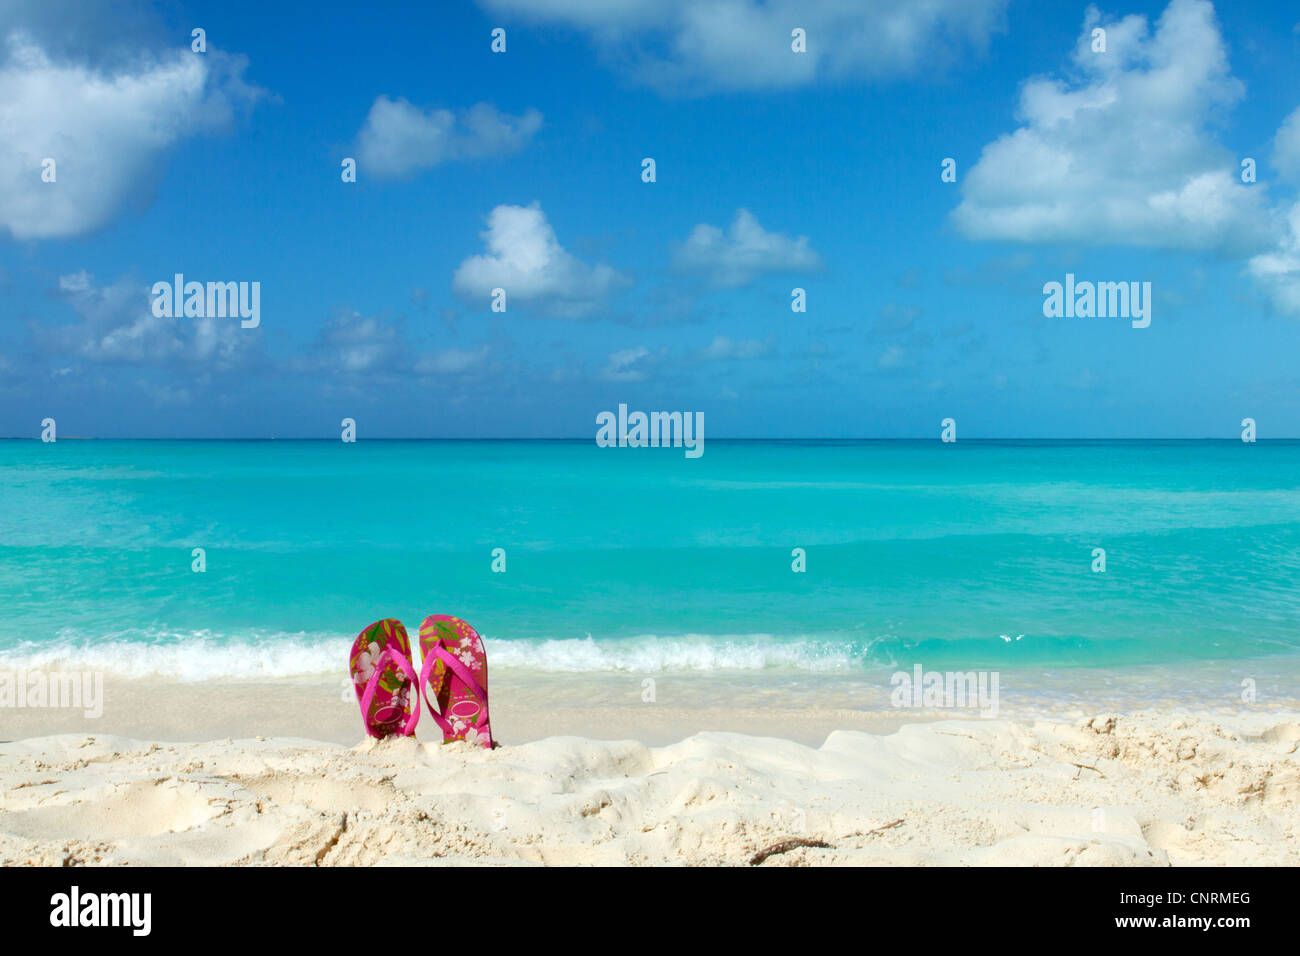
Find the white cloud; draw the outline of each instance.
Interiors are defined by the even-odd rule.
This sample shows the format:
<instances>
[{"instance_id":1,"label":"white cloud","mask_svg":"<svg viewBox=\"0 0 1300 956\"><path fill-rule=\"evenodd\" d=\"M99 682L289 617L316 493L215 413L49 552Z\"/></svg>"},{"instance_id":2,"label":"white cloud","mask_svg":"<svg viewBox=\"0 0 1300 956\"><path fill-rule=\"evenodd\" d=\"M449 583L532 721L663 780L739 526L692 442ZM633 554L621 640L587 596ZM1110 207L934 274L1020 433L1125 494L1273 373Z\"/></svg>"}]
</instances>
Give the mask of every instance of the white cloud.
<instances>
[{"instance_id":1,"label":"white cloud","mask_svg":"<svg viewBox=\"0 0 1300 956\"><path fill-rule=\"evenodd\" d=\"M605 367L600 374L601 379L612 382L643 382L649 375L649 366L656 360L649 349L643 345L610 353Z\"/></svg>"},{"instance_id":2,"label":"white cloud","mask_svg":"<svg viewBox=\"0 0 1300 956\"><path fill-rule=\"evenodd\" d=\"M715 336L712 342L699 352L699 357L706 361L729 360L746 360L764 357L771 353L771 342L751 339L734 340L725 336Z\"/></svg>"},{"instance_id":3,"label":"white cloud","mask_svg":"<svg viewBox=\"0 0 1300 956\"><path fill-rule=\"evenodd\" d=\"M1274 139L1273 161L1284 177L1294 181L1300 180L1300 108L1296 108L1283 122Z\"/></svg>"},{"instance_id":4,"label":"white cloud","mask_svg":"<svg viewBox=\"0 0 1300 956\"><path fill-rule=\"evenodd\" d=\"M261 337L241 327L238 320L205 318L184 319L162 318L153 315L148 288L126 278L104 287L96 286L92 276L83 271L60 277L58 293L82 318L77 323L38 327L34 332L37 343L46 353L71 354L95 363L119 363L143 365L200 364L219 369L231 367L245 360Z\"/></svg>"},{"instance_id":5,"label":"white cloud","mask_svg":"<svg viewBox=\"0 0 1300 956\"><path fill-rule=\"evenodd\" d=\"M1300 317L1300 202L1291 207L1288 219L1288 231L1275 250L1253 257L1248 264L1248 271L1262 288L1276 309L1285 314Z\"/></svg>"},{"instance_id":6,"label":"white cloud","mask_svg":"<svg viewBox=\"0 0 1300 956\"><path fill-rule=\"evenodd\" d=\"M707 274L716 285L730 287L744 285L761 273L809 271L821 267L820 257L810 246L806 235L793 239L783 234L765 231L748 209L740 208L727 231L705 223L697 225L686 240L675 252L674 264L685 271Z\"/></svg>"},{"instance_id":7,"label":"white cloud","mask_svg":"<svg viewBox=\"0 0 1300 956\"><path fill-rule=\"evenodd\" d=\"M0 226L19 239L68 237L84 234L109 222L133 192L149 188L149 175L165 151L185 137L226 127L238 107L253 103L263 94L241 81L246 60L213 50L203 57L178 49L159 58L141 57L103 67L65 59L55 60L26 32L14 29L4 38L6 49L0 67ZM47 158L55 160L56 182L42 182L42 163Z\"/></svg>"},{"instance_id":8,"label":"white cloud","mask_svg":"<svg viewBox=\"0 0 1300 956\"><path fill-rule=\"evenodd\" d=\"M404 335L401 321L396 323L353 310L335 315L322 324L316 338L300 356L289 361L286 367L291 371L301 373L320 373L345 379L351 384L361 381L390 380L410 374L426 378L461 375L481 365L488 357L490 349L486 344L475 350L449 348L420 355Z\"/></svg>"},{"instance_id":9,"label":"white cloud","mask_svg":"<svg viewBox=\"0 0 1300 956\"><path fill-rule=\"evenodd\" d=\"M489 353L489 346L485 345L476 350L448 349L420 357L415 366L416 373L423 375L453 375L465 373L485 361Z\"/></svg>"},{"instance_id":10,"label":"white cloud","mask_svg":"<svg viewBox=\"0 0 1300 956\"><path fill-rule=\"evenodd\" d=\"M354 310L331 317L323 324L314 343L308 347L306 357L293 360L290 364L295 371L322 371L343 374L360 374L398 371L408 366L409 349L395 326L376 317L364 315Z\"/></svg>"},{"instance_id":11,"label":"white cloud","mask_svg":"<svg viewBox=\"0 0 1300 956\"><path fill-rule=\"evenodd\" d=\"M914 74L986 46L991 35L1002 28L1005 0L690 0L479 0L488 11L529 21L561 24L586 33L603 56L645 84L674 91L797 87L823 79L880 78ZM792 53L791 31L796 27L806 30L806 53Z\"/></svg>"},{"instance_id":12,"label":"white cloud","mask_svg":"<svg viewBox=\"0 0 1300 956\"><path fill-rule=\"evenodd\" d=\"M1238 254L1256 252L1275 241L1278 227L1266 207L1263 188L1241 184L1237 156L1217 141L1210 131L1220 111L1241 99L1244 87L1232 75L1212 5L1204 0L1172 0L1151 31L1145 17L1135 15L1107 22L1090 6L1074 53L1069 80L1036 77L1022 87L1018 117L1023 125L986 146L976 164L962 178L962 201L952 215L961 231L972 238L1030 241L1074 241L1217 250ZM1107 51L1093 53L1090 32L1098 25L1107 30Z\"/></svg>"},{"instance_id":13,"label":"white cloud","mask_svg":"<svg viewBox=\"0 0 1300 956\"><path fill-rule=\"evenodd\" d=\"M383 178L400 178L445 162L511 154L522 149L542 125L542 114L533 108L518 116L503 114L490 104L480 103L467 110L456 112L446 109L422 110L403 98L393 99L380 95L374 102L358 135L358 158L361 172Z\"/></svg>"},{"instance_id":14,"label":"white cloud","mask_svg":"<svg viewBox=\"0 0 1300 956\"><path fill-rule=\"evenodd\" d=\"M453 289L462 296L486 303L495 287L506 290L508 311L515 302L532 302L547 312L564 317L577 317L587 314L604 302L612 292L630 281L606 264L587 265L562 247L537 201L528 206L498 205L488 216L488 229L480 234L487 247L486 253L469 257L460 264L453 277Z\"/></svg>"},{"instance_id":15,"label":"white cloud","mask_svg":"<svg viewBox=\"0 0 1300 956\"><path fill-rule=\"evenodd\" d=\"M882 352L877 361L877 367L881 369L899 369L908 366L908 360L904 349L896 345L891 345Z\"/></svg>"},{"instance_id":16,"label":"white cloud","mask_svg":"<svg viewBox=\"0 0 1300 956\"><path fill-rule=\"evenodd\" d=\"M1171 0L1152 31L1145 17L1135 15L1107 22L1090 6L1072 59L1076 74L1069 82L1035 77L1023 86L1020 104L1021 127L989 144L962 181L962 201L952 214L957 227L971 238L1029 241L1062 241L1202 250L1248 259L1246 270L1280 312L1300 316L1300 204L1287 209L1270 203L1265 184L1242 184L1238 157L1218 141L1212 131L1222 112L1241 99L1244 87L1229 71L1226 49L1211 4L1203 0ZM1284 177L1300 178L1300 109L1285 118L1273 141L1273 161ZM1091 51L1091 30L1100 24L1107 30L1107 52Z\"/></svg>"}]
</instances>

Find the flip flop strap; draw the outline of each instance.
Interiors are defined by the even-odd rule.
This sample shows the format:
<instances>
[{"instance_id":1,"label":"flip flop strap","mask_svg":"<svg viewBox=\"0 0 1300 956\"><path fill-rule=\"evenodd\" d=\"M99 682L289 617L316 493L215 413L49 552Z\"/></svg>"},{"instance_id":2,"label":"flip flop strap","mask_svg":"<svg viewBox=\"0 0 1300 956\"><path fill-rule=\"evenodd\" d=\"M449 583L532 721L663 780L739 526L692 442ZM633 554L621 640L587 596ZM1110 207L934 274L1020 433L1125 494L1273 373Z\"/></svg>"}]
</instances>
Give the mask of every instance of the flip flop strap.
<instances>
[{"instance_id":1,"label":"flip flop strap","mask_svg":"<svg viewBox=\"0 0 1300 956\"><path fill-rule=\"evenodd\" d=\"M365 718L369 722L370 707L377 692L380 678L391 661L413 682L418 679L410 660L398 651L385 647L376 660L373 673L368 681L359 706ZM415 689L416 699L411 715L402 730L402 735L411 736L420 718L419 697L418 685Z\"/></svg>"},{"instance_id":2,"label":"flip flop strap","mask_svg":"<svg viewBox=\"0 0 1300 956\"><path fill-rule=\"evenodd\" d=\"M431 717L438 725L443 732L445 736L454 736L453 730L449 722L438 711L434 710L433 701L435 694L425 690L431 675L434 664L437 658L435 654L430 654L425 657L419 679L419 685L424 693L424 699Z\"/></svg>"},{"instance_id":3,"label":"flip flop strap","mask_svg":"<svg viewBox=\"0 0 1300 956\"><path fill-rule=\"evenodd\" d=\"M457 658L448 651L442 642L443 638L439 638L434 648L434 654L443 660L446 664L478 698L481 704L476 721L476 727L482 727L487 717L487 692L478 683L468 668Z\"/></svg>"}]
</instances>

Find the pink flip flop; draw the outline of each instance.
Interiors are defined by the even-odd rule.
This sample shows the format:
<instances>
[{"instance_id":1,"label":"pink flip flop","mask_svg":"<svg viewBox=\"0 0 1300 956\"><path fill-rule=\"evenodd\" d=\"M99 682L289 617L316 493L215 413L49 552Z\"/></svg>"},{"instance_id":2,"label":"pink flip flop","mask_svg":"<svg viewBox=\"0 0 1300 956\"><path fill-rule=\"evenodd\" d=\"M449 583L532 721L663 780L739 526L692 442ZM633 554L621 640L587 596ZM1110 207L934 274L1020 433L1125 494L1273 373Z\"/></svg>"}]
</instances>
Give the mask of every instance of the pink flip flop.
<instances>
[{"instance_id":1,"label":"pink flip flop","mask_svg":"<svg viewBox=\"0 0 1300 956\"><path fill-rule=\"evenodd\" d=\"M394 619L382 619L365 628L355 640L350 654L350 670L367 733L377 738L398 734L409 736L413 734L420 717L419 690L416 685L414 707L411 700L412 687L417 683L418 677L412 664L408 635L402 623Z\"/></svg>"},{"instance_id":2,"label":"pink flip flop","mask_svg":"<svg viewBox=\"0 0 1300 956\"><path fill-rule=\"evenodd\" d=\"M431 716L443 731L445 742L464 740L489 749L493 747L488 708L488 684L486 656L482 640L472 626L458 618L446 615L430 615L420 626L419 639L423 661L419 683ZM435 711L432 702L436 697L440 713Z\"/></svg>"}]
</instances>

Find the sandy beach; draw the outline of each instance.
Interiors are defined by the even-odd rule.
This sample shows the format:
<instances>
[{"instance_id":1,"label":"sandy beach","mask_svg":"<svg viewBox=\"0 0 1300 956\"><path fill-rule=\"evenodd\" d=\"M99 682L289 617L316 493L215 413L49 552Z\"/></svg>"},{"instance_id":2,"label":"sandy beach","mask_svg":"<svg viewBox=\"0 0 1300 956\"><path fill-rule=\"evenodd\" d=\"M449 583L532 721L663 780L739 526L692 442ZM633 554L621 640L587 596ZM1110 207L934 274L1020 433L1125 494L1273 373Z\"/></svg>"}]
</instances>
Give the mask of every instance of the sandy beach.
<instances>
[{"instance_id":1,"label":"sandy beach","mask_svg":"<svg viewBox=\"0 0 1300 956\"><path fill-rule=\"evenodd\" d=\"M932 719L939 716L820 708L666 706L648 708L595 695L587 706L556 709L523 692L499 695L496 751L434 741L427 720L418 739L365 740L354 709L324 681L275 683L115 684L104 715L93 722L67 712L7 710L0 759L0 863L50 865L640 864L747 865L756 854L792 839L818 842L771 855L760 865L1240 865L1300 863L1300 713L1278 710L1224 714L1158 710L1068 718ZM604 693L621 698L627 691L606 681Z\"/></svg>"}]
</instances>

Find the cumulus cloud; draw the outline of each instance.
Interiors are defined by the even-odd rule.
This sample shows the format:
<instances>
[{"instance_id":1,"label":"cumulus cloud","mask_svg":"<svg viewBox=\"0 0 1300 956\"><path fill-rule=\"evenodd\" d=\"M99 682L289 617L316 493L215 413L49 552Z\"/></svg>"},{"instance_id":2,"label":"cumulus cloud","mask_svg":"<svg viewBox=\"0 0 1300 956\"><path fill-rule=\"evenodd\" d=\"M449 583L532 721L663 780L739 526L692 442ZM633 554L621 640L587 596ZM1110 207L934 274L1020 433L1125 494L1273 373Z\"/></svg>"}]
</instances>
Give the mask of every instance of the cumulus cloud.
<instances>
[{"instance_id":1,"label":"cumulus cloud","mask_svg":"<svg viewBox=\"0 0 1300 956\"><path fill-rule=\"evenodd\" d=\"M586 34L604 58L643 83L670 91L761 89L798 87L824 79L874 79L910 75L953 60L957 55L985 49L991 35L1003 28L1005 0L677 0L479 0L489 12L532 22L561 24ZM806 53L793 53L791 31L797 27L806 31Z\"/></svg>"},{"instance_id":2,"label":"cumulus cloud","mask_svg":"<svg viewBox=\"0 0 1300 956\"><path fill-rule=\"evenodd\" d=\"M403 334L403 324L349 309L322 322L313 340L295 356L274 360L262 350L261 329L243 329L238 318L167 318L153 315L150 285L128 277L102 285L85 270L60 276L54 293L76 318L69 322L46 317L30 326L33 362L24 362L21 371L28 378L37 373L63 379L85 374L87 364L123 387L135 382L156 405L180 405L203 398L226 375L246 375L251 369L277 369L287 375L308 376L312 388L356 387L395 382L409 375L419 376L421 386L471 374L485 366L491 347L449 348L421 353ZM8 368L0 355L0 372Z\"/></svg>"},{"instance_id":3,"label":"cumulus cloud","mask_svg":"<svg viewBox=\"0 0 1300 956\"><path fill-rule=\"evenodd\" d=\"M1281 313L1300 317L1300 203L1296 203L1289 212L1287 232L1276 249L1253 257L1248 264L1248 271L1261 287L1275 308Z\"/></svg>"},{"instance_id":4,"label":"cumulus cloud","mask_svg":"<svg viewBox=\"0 0 1300 956\"><path fill-rule=\"evenodd\" d=\"M97 286L92 275L83 271L59 277L58 294L79 315L80 321L69 324L39 326L32 331L39 348L48 354L71 355L94 363L145 365L202 365L214 369L230 368L248 358L261 337L253 330L242 329L238 319L221 318L165 319L152 314L149 287L130 279L121 279L107 286Z\"/></svg>"},{"instance_id":5,"label":"cumulus cloud","mask_svg":"<svg viewBox=\"0 0 1300 956\"><path fill-rule=\"evenodd\" d=\"M1283 122L1274 139L1273 162L1281 174L1286 178L1293 181L1300 181L1300 108L1296 108Z\"/></svg>"},{"instance_id":6,"label":"cumulus cloud","mask_svg":"<svg viewBox=\"0 0 1300 956\"><path fill-rule=\"evenodd\" d=\"M642 345L612 352L599 376L602 380L621 383L641 382L649 377L651 367L663 357Z\"/></svg>"},{"instance_id":7,"label":"cumulus cloud","mask_svg":"<svg viewBox=\"0 0 1300 956\"><path fill-rule=\"evenodd\" d=\"M186 137L227 127L238 110L255 102L264 93L242 81L246 60L213 50L203 57L179 48L159 57L140 56L103 66L64 57L54 59L29 32L14 27L3 38L4 52L0 59L0 226L17 238L59 238L85 234L108 223L133 193L150 188L150 176L167 149ZM43 160L54 159L55 182L42 181Z\"/></svg>"},{"instance_id":8,"label":"cumulus cloud","mask_svg":"<svg viewBox=\"0 0 1300 956\"><path fill-rule=\"evenodd\" d=\"M1266 185L1241 183L1238 157L1218 141L1213 130L1223 113L1243 97L1243 86L1230 72L1225 45L1211 4L1205 0L1172 0L1152 28L1144 16L1105 21L1094 7L1088 8L1067 79L1033 78L1023 86L1019 108L1021 127L989 144L962 181L962 200L952 215L956 226L970 238L1028 241L1066 241L1209 251L1247 261L1246 270L1278 311L1300 317L1300 204L1288 208L1270 202ZM1300 109L1283 120L1273 140L1273 163L1284 178L1300 179ZM1099 25L1106 30L1106 53L1091 51L1091 33Z\"/></svg>"},{"instance_id":9,"label":"cumulus cloud","mask_svg":"<svg viewBox=\"0 0 1300 956\"><path fill-rule=\"evenodd\" d=\"M467 374L483 365L491 351L487 344L475 349L448 348L423 354L406 338L400 321L394 322L349 309L330 318L321 326L314 342L307 347L304 354L288 362L288 370L299 373L323 373L347 382L384 380L389 381L411 374L426 380Z\"/></svg>"},{"instance_id":10,"label":"cumulus cloud","mask_svg":"<svg viewBox=\"0 0 1300 956\"><path fill-rule=\"evenodd\" d=\"M1088 9L1067 79L1036 77L1023 85L1017 114L1022 126L990 143L962 180L962 200L952 215L959 229L971 238L1031 241L1077 241L1255 253L1276 239L1276 226L1265 205L1265 191L1241 184L1237 156L1217 141L1211 131L1219 113L1243 97L1243 85L1232 75L1212 5L1204 0L1172 0L1152 30L1144 16L1131 15L1117 21L1104 21L1094 6ZM1091 32L1097 25L1106 29L1106 52L1091 50Z\"/></svg>"},{"instance_id":11,"label":"cumulus cloud","mask_svg":"<svg viewBox=\"0 0 1300 956\"><path fill-rule=\"evenodd\" d=\"M915 307L901 305L890 301L881 307L879 317L872 326L873 331L880 333L895 333L909 330L920 314L920 310Z\"/></svg>"},{"instance_id":12,"label":"cumulus cloud","mask_svg":"<svg viewBox=\"0 0 1300 956\"><path fill-rule=\"evenodd\" d=\"M476 350L446 349L423 356L415 363L415 371L422 375L458 375L466 373L479 366L487 359L490 351L489 346L485 345Z\"/></svg>"},{"instance_id":13,"label":"cumulus cloud","mask_svg":"<svg viewBox=\"0 0 1300 956\"><path fill-rule=\"evenodd\" d=\"M877 359L877 367L883 370L891 370L904 368L908 366L909 362L906 352L901 346L891 345L886 348Z\"/></svg>"},{"instance_id":14,"label":"cumulus cloud","mask_svg":"<svg viewBox=\"0 0 1300 956\"><path fill-rule=\"evenodd\" d=\"M165 22L159 11L140 4L122 4L88 3L84 0L5 0L0 5L0 40L18 31L26 34L55 60L67 60L99 67L109 67L134 61L142 49L155 49L178 42L176 30Z\"/></svg>"},{"instance_id":15,"label":"cumulus cloud","mask_svg":"<svg viewBox=\"0 0 1300 956\"><path fill-rule=\"evenodd\" d=\"M379 372L393 373L409 365L409 349L395 326L378 318L352 310L334 316L327 320L319 330L316 341L308 347L306 356L291 363L296 371L319 370L344 374L361 374Z\"/></svg>"},{"instance_id":16,"label":"cumulus cloud","mask_svg":"<svg viewBox=\"0 0 1300 956\"><path fill-rule=\"evenodd\" d=\"M699 359L707 361L747 360L765 357L771 353L772 343L768 341L751 339L734 340L728 337L719 335L715 337L711 343L699 351Z\"/></svg>"},{"instance_id":17,"label":"cumulus cloud","mask_svg":"<svg viewBox=\"0 0 1300 956\"><path fill-rule=\"evenodd\" d=\"M403 98L393 99L380 95L374 102L358 135L358 160L363 171L379 178L402 178L445 162L511 154L522 149L542 125L542 114L533 108L516 117L503 113L490 104L482 103L458 112L447 109L422 110Z\"/></svg>"},{"instance_id":18,"label":"cumulus cloud","mask_svg":"<svg viewBox=\"0 0 1300 956\"><path fill-rule=\"evenodd\" d=\"M453 276L453 289L464 298L486 302L496 287L506 290L508 310L514 302L534 303L542 310L561 317L580 317L596 309L615 291L628 283L629 279L606 264L587 265L562 247L537 201L527 206L499 205L489 213L487 230L480 234L487 248L485 254L470 256L461 263Z\"/></svg>"},{"instance_id":19,"label":"cumulus cloud","mask_svg":"<svg viewBox=\"0 0 1300 956\"><path fill-rule=\"evenodd\" d=\"M734 287L748 283L761 273L810 271L821 267L820 256L811 248L807 236L795 238L764 230L756 218L746 209L740 208L727 230L703 223L697 225L686 240L676 249L673 262L680 270L707 275L717 286Z\"/></svg>"}]
</instances>

